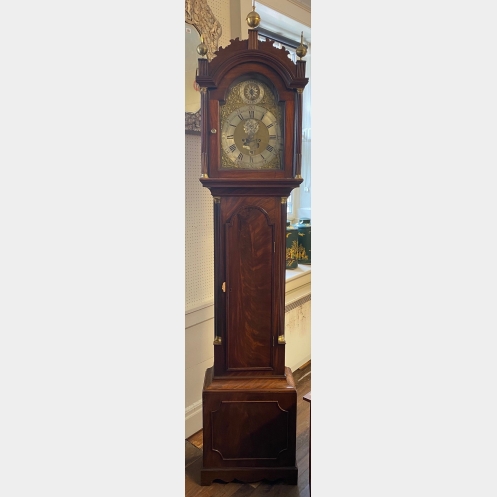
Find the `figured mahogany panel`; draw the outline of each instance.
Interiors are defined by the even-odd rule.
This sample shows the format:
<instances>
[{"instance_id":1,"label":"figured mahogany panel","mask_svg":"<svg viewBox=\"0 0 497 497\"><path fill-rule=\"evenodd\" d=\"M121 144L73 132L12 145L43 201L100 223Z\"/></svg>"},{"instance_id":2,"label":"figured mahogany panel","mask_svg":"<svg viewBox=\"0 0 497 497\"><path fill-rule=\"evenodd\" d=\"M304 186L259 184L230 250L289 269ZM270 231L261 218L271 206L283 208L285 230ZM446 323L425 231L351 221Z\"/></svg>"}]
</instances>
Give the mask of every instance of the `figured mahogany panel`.
<instances>
[{"instance_id":1,"label":"figured mahogany panel","mask_svg":"<svg viewBox=\"0 0 497 497\"><path fill-rule=\"evenodd\" d=\"M219 408L211 412L212 434L212 450L218 453L222 460L257 459L271 459L276 460L281 453L289 448L289 411L280 407L278 400L261 399L259 400L224 400L220 402ZM261 445L260 440L266 441Z\"/></svg>"},{"instance_id":2,"label":"figured mahogany panel","mask_svg":"<svg viewBox=\"0 0 497 497\"><path fill-rule=\"evenodd\" d=\"M272 275L274 271L275 257L275 234L274 225L263 206L250 204L241 206L230 218L226 225L226 251L227 319L228 370L263 368L272 368L273 313L274 300Z\"/></svg>"}]
</instances>

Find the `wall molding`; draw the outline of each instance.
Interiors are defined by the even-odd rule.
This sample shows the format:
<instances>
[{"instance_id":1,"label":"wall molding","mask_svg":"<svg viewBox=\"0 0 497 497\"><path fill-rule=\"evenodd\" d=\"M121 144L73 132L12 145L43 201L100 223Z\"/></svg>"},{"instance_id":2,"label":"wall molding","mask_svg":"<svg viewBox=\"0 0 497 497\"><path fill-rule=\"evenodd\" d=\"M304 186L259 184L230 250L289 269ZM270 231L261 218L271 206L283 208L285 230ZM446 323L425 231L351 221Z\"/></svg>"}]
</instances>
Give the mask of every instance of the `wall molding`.
<instances>
[{"instance_id":1,"label":"wall molding","mask_svg":"<svg viewBox=\"0 0 497 497\"><path fill-rule=\"evenodd\" d=\"M189 406L185 410L185 436L188 437L196 433L202 429L202 399Z\"/></svg>"},{"instance_id":2,"label":"wall molding","mask_svg":"<svg viewBox=\"0 0 497 497\"><path fill-rule=\"evenodd\" d=\"M189 310L185 312L185 330L197 325L203 322L214 318L214 300L201 306Z\"/></svg>"},{"instance_id":3,"label":"wall molding","mask_svg":"<svg viewBox=\"0 0 497 497\"><path fill-rule=\"evenodd\" d=\"M201 410L202 406L202 400L199 400L185 409L185 419L189 419L193 416L197 414L197 412Z\"/></svg>"},{"instance_id":4,"label":"wall molding","mask_svg":"<svg viewBox=\"0 0 497 497\"><path fill-rule=\"evenodd\" d=\"M285 305L286 307L302 298L311 295L311 266L299 265L297 269L291 271L287 269L287 275L285 293Z\"/></svg>"}]
</instances>

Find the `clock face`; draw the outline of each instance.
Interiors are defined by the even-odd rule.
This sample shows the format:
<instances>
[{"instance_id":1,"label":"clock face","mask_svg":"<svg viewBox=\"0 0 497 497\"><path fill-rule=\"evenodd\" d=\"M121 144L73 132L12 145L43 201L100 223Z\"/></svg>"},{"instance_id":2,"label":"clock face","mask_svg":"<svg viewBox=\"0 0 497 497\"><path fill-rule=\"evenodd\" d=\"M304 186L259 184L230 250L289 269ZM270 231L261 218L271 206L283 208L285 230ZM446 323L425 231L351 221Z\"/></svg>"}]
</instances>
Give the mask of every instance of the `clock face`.
<instances>
[{"instance_id":1,"label":"clock face","mask_svg":"<svg viewBox=\"0 0 497 497\"><path fill-rule=\"evenodd\" d=\"M221 108L221 146L222 168L229 169L281 169L282 137L281 112L271 91L264 83L254 80L246 80L236 85L230 90L225 103Z\"/></svg>"}]
</instances>

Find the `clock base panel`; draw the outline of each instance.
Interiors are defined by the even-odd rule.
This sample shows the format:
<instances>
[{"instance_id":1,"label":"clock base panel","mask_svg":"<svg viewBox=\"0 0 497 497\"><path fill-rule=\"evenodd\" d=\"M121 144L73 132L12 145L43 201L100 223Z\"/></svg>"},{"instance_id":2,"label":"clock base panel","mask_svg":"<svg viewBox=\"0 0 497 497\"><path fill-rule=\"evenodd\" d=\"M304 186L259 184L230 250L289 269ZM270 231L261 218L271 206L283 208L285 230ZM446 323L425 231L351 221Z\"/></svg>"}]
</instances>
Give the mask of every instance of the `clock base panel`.
<instances>
[{"instance_id":1,"label":"clock base panel","mask_svg":"<svg viewBox=\"0 0 497 497\"><path fill-rule=\"evenodd\" d=\"M214 479L219 479L227 482L234 480L245 482L282 479L285 483L296 485L298 478L298 469L296 465L296 428L297 394L291 370L285 367L285 378L213 378L213 367L206 370L203 393L203 466L201 472L201 485L210 485Z\"/></svg>"}]
</instances>

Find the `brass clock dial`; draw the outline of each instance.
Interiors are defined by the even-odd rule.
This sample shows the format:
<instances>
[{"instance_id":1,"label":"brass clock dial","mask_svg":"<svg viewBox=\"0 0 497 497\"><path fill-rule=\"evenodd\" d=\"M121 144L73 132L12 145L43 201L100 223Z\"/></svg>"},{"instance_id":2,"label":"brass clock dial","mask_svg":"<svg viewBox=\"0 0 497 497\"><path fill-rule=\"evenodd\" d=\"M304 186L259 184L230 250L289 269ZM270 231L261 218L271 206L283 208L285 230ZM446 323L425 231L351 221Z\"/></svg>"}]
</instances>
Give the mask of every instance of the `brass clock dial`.
<instances>
[{"instance_id":1,"label":"brass clock dial","mask_svg":"<svg viewBox=\"0 0 497 497\"><path fill-rule=\"evenodd\" d=\"M281 112L271 91L264 83L254 80L246 80L236 85L230 90L225 103L221 108L221 148L222 168L233 169L281 169L282 165L281 155L282 151L282 124Z\"/></svg>"}]
</instances>

